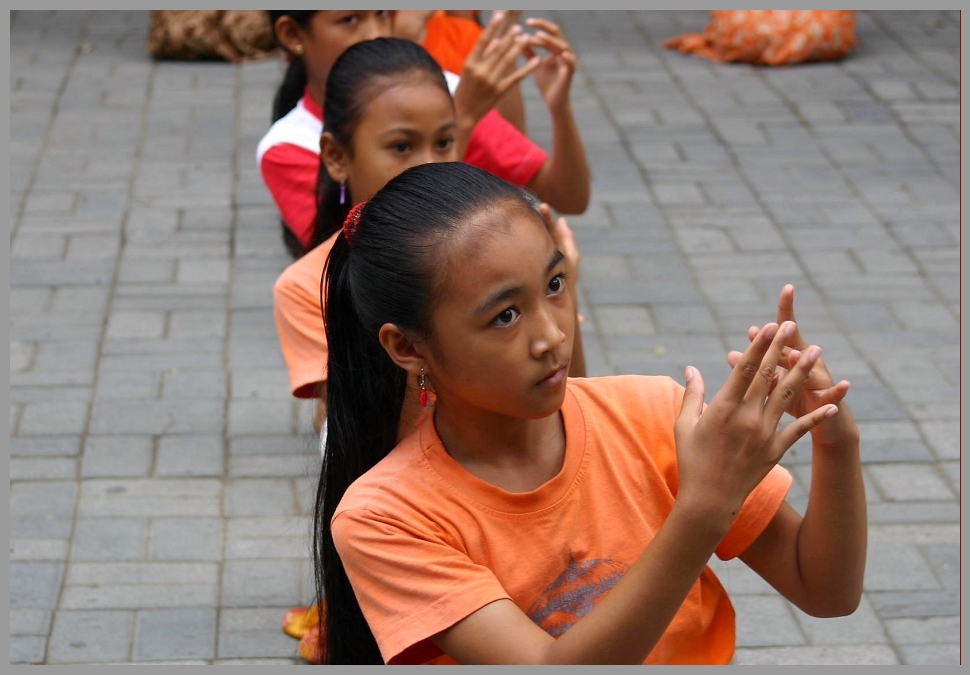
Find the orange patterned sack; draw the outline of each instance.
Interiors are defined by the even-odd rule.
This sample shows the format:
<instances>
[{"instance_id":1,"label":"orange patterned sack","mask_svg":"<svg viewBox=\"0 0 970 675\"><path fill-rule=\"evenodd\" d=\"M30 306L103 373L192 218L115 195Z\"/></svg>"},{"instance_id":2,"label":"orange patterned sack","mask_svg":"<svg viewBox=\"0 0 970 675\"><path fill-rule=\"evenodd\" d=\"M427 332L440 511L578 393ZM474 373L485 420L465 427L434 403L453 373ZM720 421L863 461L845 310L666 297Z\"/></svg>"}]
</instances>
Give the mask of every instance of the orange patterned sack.
<instances>
[{"instance_id":1,"label":"orange patterned sack","mask_svg":"<svg viewBox=\"0 0 970 675\"><path fill-rule=\"evenodd\" d=\"M851 10L713 10L710 22L702 34L687 34L666 41L662 46L693 54L719 62L738 62L765 65L787 65L811 61L838 60L850 52L856 44L855 27L855 12Z\"/></svg>"},{"instance_id":2,"label":"orange patterned sack","mask_svg":"<svg viewBox=\"0 0 970 675\"><path fill-rule=\"evenodd\" d=\"M160 59L190 60L199 59L220 59L236 62L269 57L277 54L275 38L265 10L153 10L151 14L150 34L146 49L151 56Z\"/></svg>"}]
</instances>

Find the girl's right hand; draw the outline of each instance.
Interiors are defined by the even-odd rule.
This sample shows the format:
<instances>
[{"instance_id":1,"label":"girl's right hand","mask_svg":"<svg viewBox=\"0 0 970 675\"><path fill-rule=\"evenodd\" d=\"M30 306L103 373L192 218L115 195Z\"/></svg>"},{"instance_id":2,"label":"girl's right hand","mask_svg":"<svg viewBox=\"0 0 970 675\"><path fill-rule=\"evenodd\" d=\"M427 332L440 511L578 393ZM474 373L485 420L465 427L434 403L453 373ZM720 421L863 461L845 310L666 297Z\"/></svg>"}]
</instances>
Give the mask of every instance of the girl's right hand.
<instances>
[{"instance_id":1,"label":"girl's right hand","mask_svg":"<svg viewBox=\"0 0 970 675\"><path fill-rule=\"evenodd\" d=\"M467 57L458 87L454 96L456 112L459 117L465 117L474 123L491 110L502 96L536 69L542 60L536 55L521 68L515 69L516 61L525 51L530 39L516 22L521 10L496 10L472 51Z\"/></svg>"},{"instance_id":2,"label":"girl's right hand","mask_svg":"<svg viewBox=\"0 0 970 675\"><path fill-rule=\"evenodd\" d=\"M683 406L674 428L677 446L679 486L676 499L700 517L712 518L727 531L748 495L800 437L838 411L837 406L830 404L822 406L778 430L778 423L794 395L801 387L817 359L820 349L803 350L796 364L771 388L782 349L795 338L795 322L786 321L780 326L775 323L767 324L759 331L730 374L725 384L705 410L703 381L697 369L688 367Z\"/></svg>"}]
</instances>

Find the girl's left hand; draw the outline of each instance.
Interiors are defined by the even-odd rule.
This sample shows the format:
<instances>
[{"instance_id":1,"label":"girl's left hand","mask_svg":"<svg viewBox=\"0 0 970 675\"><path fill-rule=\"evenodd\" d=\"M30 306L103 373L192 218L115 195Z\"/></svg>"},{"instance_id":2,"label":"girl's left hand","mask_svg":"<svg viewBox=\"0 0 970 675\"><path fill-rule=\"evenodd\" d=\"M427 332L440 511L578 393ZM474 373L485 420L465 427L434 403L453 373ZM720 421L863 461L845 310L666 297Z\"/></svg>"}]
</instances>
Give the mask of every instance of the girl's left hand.
<instances>
[{"instance_id":1,"label":"girl's left hand","mask_svg":"<svg viewBox=\"0 0 970 675\"><path fill-rule=\"evenodd\" d=\"M825 405L832 403L843 407L842 402L851 384L845 380L835 382L821 356L814 363L800 390L796 391L786 410L792 417L799 418ZM855 426L851 415L838 414L812 429L812 437L826 445L838 445L845 441L854 430L844 426ZM801 354L808 349L820 349L816 346L812 346L804 339L796 321L796 331L790 342L782 351L769 391L773 390L782 377L796 364ZM794 287L789 284L782 289L778 304L777 322L795 321L794 305ZM741 359L742 354L736 350L728 353L728 364L734 368ZM759 334L756 326L748 329L748 340L752 340Z\"/></svg>"},{"instance_id":2,"label":"girl's left hand","mask_svg":"<svg viewBox=\"0 0 970 675\"><path fill-rule=\"evenodd\" d=\"M576 57L558 25L545 19L532 17L526 20L526 25L539 30L530 36L529 43L523 53L528 58L536 57L533 47L540 47L550 54L542 58L534 74L537 85L551 112L560 111L568 106L571 81L576 68Z\"/></svg>"}]
</instances>

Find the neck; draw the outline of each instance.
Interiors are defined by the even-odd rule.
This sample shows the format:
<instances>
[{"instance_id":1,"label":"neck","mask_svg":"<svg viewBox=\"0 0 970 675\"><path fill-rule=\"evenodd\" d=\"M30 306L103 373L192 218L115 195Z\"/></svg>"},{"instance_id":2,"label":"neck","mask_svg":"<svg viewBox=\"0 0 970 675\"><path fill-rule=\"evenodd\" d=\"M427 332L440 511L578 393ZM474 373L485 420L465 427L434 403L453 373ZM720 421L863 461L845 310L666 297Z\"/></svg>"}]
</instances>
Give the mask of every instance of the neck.
<instances>
[{"instance_id":1,"label":"neck","mask_svg":"<svg viewBox=\"0 0 970 675\"><path fill-rule=\"evenodd\" d=\"M310 97L315 101L322 110L325 98L325 86L314 78L309 78L308 87Z\"/></svg>"},{"instance_id":2,"label":"neck","mask_svg":"<svg viewBox=\"0 0 970 675\"><path fill-rule=\"evenodd\" d=\"M510 492L525 492L534 490L558 474L562 467L565 454L565 434L561 411L540 419L527 419L515 418L479 410L460 409L440 399L436 405L434 423L447 453L472 474L485 481Z\"/></svg>"}]
</instances>

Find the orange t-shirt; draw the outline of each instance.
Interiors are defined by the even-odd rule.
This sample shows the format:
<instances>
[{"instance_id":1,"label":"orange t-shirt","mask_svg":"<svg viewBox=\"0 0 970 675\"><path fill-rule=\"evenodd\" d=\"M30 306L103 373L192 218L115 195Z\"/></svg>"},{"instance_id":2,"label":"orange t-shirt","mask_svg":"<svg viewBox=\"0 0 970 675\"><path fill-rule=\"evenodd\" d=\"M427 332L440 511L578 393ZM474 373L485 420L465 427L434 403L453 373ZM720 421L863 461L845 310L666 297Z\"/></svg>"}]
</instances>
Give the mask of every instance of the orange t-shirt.
<instances>
[{"instance_id":1,"label":"orange t-shirt","mask_svg":"<svg viewBox=\"0 0 970 675\"><path fill-rule=\"evenodd\" d=\"M287 365L292 393L297 398L313 398L318 384L326 380L326 369L328 350L319 294L322 276L327 259L337 237L342 233L339 229L335 234L287 267L278 278L273 287L274 307L274 316L282 352Z\"/></svg>"},{"instance_id":2,"label":"orange t-shirt","mask_svg":"<svg viewBox=\"0 0 970 675\"><path fill-rule=\"evenodd\" d=\"M472 20L460 17L447 16L444 10L437 10L425 26L425 37L422 44L443 69L460 75L463 71L465 60L477 43L483 31L482 27Z\"/></svg>"},{"instance_id":3,"label":"orange t-shirt","mask_svg":"<svg viewBox=\"0 0 970 675\"><path fill-rule=\"evenodd\" d=\"M676 446L672 427L681 407L684 388L668 377L627 376L569 379L562 411L566 436L565 459L559 474L532 492L511 494L471 475L444 450L431 415L383 460L349 487L332 520L333 539L363 612L387 663L455 663L428 639L495 600L510 599L552 636L560 636L620 580L649 544L672 509L677 486ZM706 567L666 631L645 662L651 664L726 664L735 650L735 616L730 600L712 570ZM716 552L722 560L738 556L759 536L781 506L792 480L786 470L777 465L751 494Z\"/></svg>"}]
</instances>

